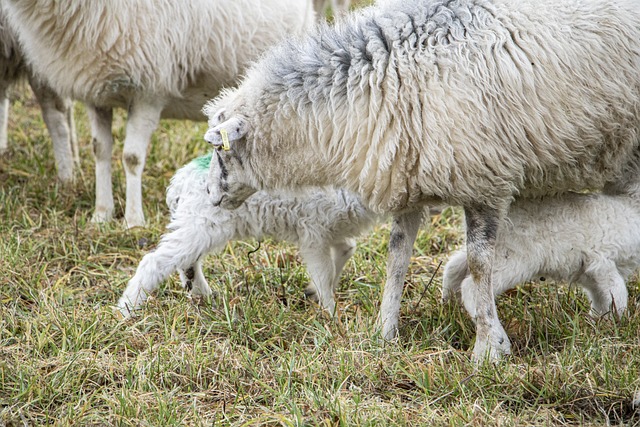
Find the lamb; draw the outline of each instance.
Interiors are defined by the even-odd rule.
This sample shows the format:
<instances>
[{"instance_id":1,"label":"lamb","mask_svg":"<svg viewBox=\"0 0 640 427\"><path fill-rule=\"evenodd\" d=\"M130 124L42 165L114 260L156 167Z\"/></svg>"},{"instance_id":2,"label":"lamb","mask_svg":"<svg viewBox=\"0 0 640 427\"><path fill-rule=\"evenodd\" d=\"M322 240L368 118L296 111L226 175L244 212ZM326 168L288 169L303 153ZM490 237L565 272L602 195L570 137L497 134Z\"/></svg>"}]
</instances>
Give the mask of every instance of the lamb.
<instances>
[{"instance_id":1,"label":"lamb","mask_svg":"<svg viewBox=\"0 0 640 427\"><path fill-rule=\"evenodd\" d=\"M524 282L544 277L580 285L586 293L591 303L591 315L601 316L610 312L622 317L627 305L628 292L624 282L640 265L640 201L639 196L571 193L566 195L545 198L541 200L519 200L511 205L508 217L500 225L496 238L496 252L492 273L495 296ZM443 299L460 298L470 316L475 317L476 288L469 274L466 251L460 250L453 254L445 267L443 279Z\"/></svg>"},{"instance_id":2,"label":"lamb","mask_svg":"<svg viewBox=\"0 0 640 427\"><path fill-rule=\"evenodd\" d=\"M119 310L126 317L130 316L169 275L178 270L184 287L194 296L209 296L212 292L202 272L201 260L206 254L223 249L230 240L251 238L260 239L267 236L296 243L312 280L304 292L332 315L335 310L334 293L344 266L356 249L355 238L373 226L380 217L364 207L359 199L343 190L313 189L301 197L279 193L258 192L247 199L238 209L231 211L213 206L207 191L207 177L210 162L213 169L222 166L217 157L209 155L198 158L176 172L167 190L167 203L171 212L171 221L168 227L169 232L163 236L156 250L144 256L118 303Z\"/></svg>"},{"instance_id":3,"label":"lamb","mask_svg":"<svg viewBox=\"0 0 640 427\"><path fill-rule=\"evenodd\" d=\"M632 153L638 149L640 118L640 3L633 0L575 0L559 3L552 0L388 0L350 14L333 27L323 25L300 40L285 40L253 64L236 90L227 90L204 107L210 123L205 139L221 151L225 173L210 185L223 187L215 203L230 209L254 191L268 189L297 189L312 185L333 185L357 193L371 210L393 215L387 276L379 316L383 337L395 338L403 283L424 205L444 203L463 206L467 225L467 257L476 288L476 337L473 360L496 360L510 352L510 342L497 316L491 275L496 235L514 197L528 198L599 188L618 179Z\"/></svg>"},{"instance_id":4,"label":"lamb","mask_svg":"<svg viewBox=\"0 0 640 427\"><path fill-rule=\"evenodd\" d=\"M60 94L86 102L91 125L96 168L96 203L93 222L105 222L112 218L114 207L111 178L111 161L113 142L111 130L113 108L127 108L128 118L122 158L126 175L126 197L125 222L128 227L144 226L141 183L147 148L152 134L161 118L204 120L201 111L202 105L222 88L233 84L246 65L264 50L286 35L299 34L314 24L314 13L310 0L238 0L231 2L216 0L191 0L186 2L109 0L92 1L74 0L63 2L56 0L2 0L1 5L10 23L16 30L28 63Z\"/></svg>"},{"instance_id":5,"label":"lamb","mask_svg":"<svg viewBox=\"0 0 640 427\"><path fill-rule=\"evenodd\" d=\"M0 154L8 149L8 141L7 137L9 113L9 88L23 80L28 80L33 91L41 107L43 118L52 138L58 178L62 184L71 184L74 179L74 163L79 163L79 157L73 117L72 105L70 99L63 99L31 71L25 63L21 50L14 33L7 23L4 15L0 9Z\"/></svg>"}]
</instances>

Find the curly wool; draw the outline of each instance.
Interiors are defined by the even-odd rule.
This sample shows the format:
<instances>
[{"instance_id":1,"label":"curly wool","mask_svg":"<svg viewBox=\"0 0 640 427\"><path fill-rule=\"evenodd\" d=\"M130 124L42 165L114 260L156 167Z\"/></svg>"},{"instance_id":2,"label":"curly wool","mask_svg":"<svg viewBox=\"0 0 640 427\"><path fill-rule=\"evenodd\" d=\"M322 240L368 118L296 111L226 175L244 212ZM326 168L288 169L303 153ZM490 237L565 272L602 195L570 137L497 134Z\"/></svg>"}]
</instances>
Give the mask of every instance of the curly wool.
<instances>
[{"instance_id":1,"label":"curly wool","mask_svg":"<svg viewBox=\"0 0 640 427\"><path fill-rule=\"evenodd\" d=\"M293 195L275 192L257 192L236 210L227 210L214 206L210 200L207 188L207 178L211 155L199 158L177 171L167 189L166 201L171 213L171 220L156 250L145 255L119 301L118 306L125 316L140 306L151 292L172 273L179 269L184 286L196 295L208 295L212 292L202 273L201 259L209 253L223 250L230 240L273 238L296 244L309 271L311 282L307 289L307 294L316 297L324 308L333 313L335 307L334 292L343 266L355 250L355 238L373 226L379 217L365 207L358 198L342 190L313 190L301 195Z\"/></svg>"},{"instance_id":2,"label":"curly wool","mask_svg":"<svg viewBox=\"0 0 640 427\"><path fill-rule=\"evenodd\" d=\"M437 199L456 205L480 204L497 208L517 194L530 196L599 187L617 178L629 154L637 147L640 118L640 3L630 0L574 0L559 2L548 0L388 0L344 18L335 27L323 26L301 40L290 39L272 50L253 66L238 89L227 91L204 108L208 116L224 108L228 117L240 117L250 124L246 140L237 141L234 149L246 158L247 183L258 189L302 187L306 185L333 184L355 192L371 207L382 212L396 212Z\"/></svg>"}]
</instances>

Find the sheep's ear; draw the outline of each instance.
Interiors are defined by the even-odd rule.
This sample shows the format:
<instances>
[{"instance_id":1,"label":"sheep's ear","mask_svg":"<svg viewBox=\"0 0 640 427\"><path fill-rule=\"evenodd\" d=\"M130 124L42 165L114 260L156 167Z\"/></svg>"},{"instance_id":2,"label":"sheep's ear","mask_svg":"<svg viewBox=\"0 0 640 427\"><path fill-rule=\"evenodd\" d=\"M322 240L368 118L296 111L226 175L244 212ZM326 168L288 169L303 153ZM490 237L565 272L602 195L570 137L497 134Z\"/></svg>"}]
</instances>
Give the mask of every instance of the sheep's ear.
<instances>
[{"instance_id":1,"label":"sheep's ear","mask_svg":"<svg viewBox=\"0 0 640 427\"><path fill-rule=\"evenodd\" d=\"M225 145L227 141L232 142L239 140L247 134L249 127L247 121L238 117L234 117L223 122L218 125L211 128L205 133L204 139L216 148L229 149ZM224 136L226 131L226 139Z\"/></svg>"}]
</instances>

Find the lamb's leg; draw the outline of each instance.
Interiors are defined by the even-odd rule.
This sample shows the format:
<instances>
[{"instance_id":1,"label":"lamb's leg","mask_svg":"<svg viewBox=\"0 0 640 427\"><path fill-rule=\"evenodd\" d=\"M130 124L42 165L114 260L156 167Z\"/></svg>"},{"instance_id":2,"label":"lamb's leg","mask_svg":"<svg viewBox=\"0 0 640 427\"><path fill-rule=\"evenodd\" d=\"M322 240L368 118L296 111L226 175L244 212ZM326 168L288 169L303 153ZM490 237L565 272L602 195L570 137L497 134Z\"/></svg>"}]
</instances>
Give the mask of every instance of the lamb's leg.
<instances>
[{"instance_id":1,"label":"lamb's leg","mask_svg":"<svg viewBox=\"0 0 640 427\"><path fill-rule=\"evenodd\" d=\"M627 307L628 301L628 291L624 279L619 272L614 262L608 259L606 260L601 260L588 267L584 278L579 281L584 288L591 303L591 315L596 316L601 316L613 311L615 308L615 313L619 318L623 315Z\"/></svg>"},{"instance_id":2,"label":"lamb's leg","mask_svg":"<svg viewBox=\"0 0 640 427\"><path fill-rule=\"evenodd\" d=\"M29 82L41 108L43 119L51 136L58 177L63 184L71 184L74 179L74 164L76 159L73 145L76 140L74 133L75 129L69 127L69 117L72 106L71 101L62 98L45 84L39 82L36 78L30 77Z\"/></svg>"},{"instance_id":3,"label":"lamb's leg","mask_svg":"<svg viewBox=\"0 0 640 427\"><path fill-rule=\"evenodd\" d=\"M404 281L408 268L415 240L422 221L423 211L419 210L402 214L394 217L390 234L388 259L386 271L387 277L378 318L377 325L381 330L382 337L387 340L392 340L397 336L400 306L404 285Z\"/></svg>"},{"instance_id":4,"label":"lamb's leg","mask_svg":"<svg viewBox=\"0 0 640 427\"><path fill-rule=\"evenodd\" d=\"M332 244L332 258L334 262L334 278L332 282L332 290L334 294L338 287L341 275L345 265L350 258L354 255L356 248L356 240L352 238L347 238L340 242Z\"/></svg>"},{"instance_id":5,"label":"lamb's leg","mask_svg":"<svg viewBox=\"0 0 640 427\"><path fill-rule=\"evenodd\" d=\"M146 224L142 204L142 175L145 163L147 150L151 137L159 122L162 109L162 104L158 101L153 102L137 101L131 106L128 116L123 153L123 160L126 176L126 197L125 220L127 228L142 227Z\"/></svg>"},{"instance_id":6,"label":"lamb's leg","mask_svg":"<svg viewBox=\"0 0 640 427\"><path fill-rule=\"evenodd\" d=\"M300 247L300 254L307 268L310 279L310 283L305 290L305 294L311 299L318 302L322 308L326 310L332 315L335 313L335 303L333 286L335 275L335 265L331 253L331 247L328 245L317 245L313 247Z\"/></svg>"},{"instance_id":7,"label":"lamb's leg","mask_svg":"<svg viewBox=\"0 0 640 427\"><path fill-rule=\"evenodd\" d=\"M0 81L0 154L4 153L8 148L8 127L9 109L10 107L8 95L8 85Z\"/></svg>"},{"instance_id":8,"label":"lamb's leg","mask_svg":"<svg viewBox=\"0 0 640 427\"><path fill-rule=\"evenodd\" d=\"M476 341L473 352L473 359L477 362L482 361L487 357L491 360L496 361L503 355L510 353L510 343L507 335L498 318L492 280L492 265L495 253L496 237L499 224L506 214L507 209L499 210L483 206L464 206L467 231L467 251L468 265L475 288L475 307Z\"/></svg>"},{"instance_id":9,"label":"lamb's leg","mask_svg":"<svg viewBox=\"0 0 640 427\"><path fill-rule=\"evenodd\" d=\"M463 281L469 275L469 271L467 263L467 256L465 251L457 251L451 256L444 269L442 285L442 298L443 302L453 299L459 301L461 298L461 288Z\"/></svg>"},{"instance_id":10,"label":"lamb's leg","mask_svg":"<svg viewBox=\"0 0 640 427\"><path fill-rule=\"evenodd\" d=\"M107 222L112 218L114 207L112 188L111 167L111 160L113 145L113 136L111 130L113 113L111 108L100 108L87 103L87 111L91 127L93 149L95 160L96 197L95 210L92 218L92 222L97 223Z\"/></svg>"},{"instance_id":11,"label":"lamb's leg","mask_svg":"<svg viewBox=\"0 0 640 427\"><path fill-rule=\"evenodd\" d=\"M184 269L180 268L178 270L180 277L182 286L194 297L207 297L211 295L212 291L203 274L202 263L200 258L196 263Z\"/></svg>"},{"instance_id":12,"label":"lamb's leg","mask_svg":"<svg viewBox=\"0 0 640 427\"><path fill-rule=\"evenodd\" d=\"M212 228L199 225L188 226L182 227L163 236L159 244L155 250L145 255L137 268L136 273L129 282L117 305L119 310L125 317L129 316L145 302L149 294L156 290L161 282L178 269L185 270L197 264L200 258L205 254L227 243L217 240Z\"/></svg>"}]
</instances>

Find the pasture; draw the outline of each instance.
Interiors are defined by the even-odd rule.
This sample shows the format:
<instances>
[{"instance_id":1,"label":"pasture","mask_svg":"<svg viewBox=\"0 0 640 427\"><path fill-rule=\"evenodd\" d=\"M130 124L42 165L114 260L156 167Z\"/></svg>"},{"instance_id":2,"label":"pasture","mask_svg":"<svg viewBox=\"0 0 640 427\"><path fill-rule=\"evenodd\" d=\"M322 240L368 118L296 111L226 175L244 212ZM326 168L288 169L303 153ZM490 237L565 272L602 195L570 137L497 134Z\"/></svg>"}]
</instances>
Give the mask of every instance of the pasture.
<instances>
[{"instance_id":1,"label":"pasture","mask_svg":"<svg viewBox=\"0 0 640 427\"><path fill-rule=\"evenodd\" d=\"M198 305L187 298L176 275L166 282L137 319L123 321L112 308L143 255L155 246L169 218L163 193L174 170L210 149L202 139L205 123L163 121L154 136L143 179L147 229L123 229L124 177L121 161L123 116L119 114L115 124L114 181L117 220L103 227L90 224L94 195L93 164L88 122L82 105L75 105L82 166L75 187L63 188L56 183L52 147L32 94L23 89L15 93L9 132L10 151L0 159L0 426L96 426L103 425L184 426L226 425L243 426L502 425L640 425L640 411L630 404L640 385L640 281L631 279L628 317L618 321L588 317L589 303L579 290L553 283L527 284L499 298L499 314L513 343L513 354L499 365L475 366L470 359L475 327L460 305L440 303L441 263L463 242L461 210L449 208L431 218L420 232L407 280L402 309L399 342L386 344L377 337L374 325L384 277L389 226L383 224L359 240L358 252L346 267L338 294L338 315L331 319L303 297L307 276L293 246L269 241L234 242L223 253L206 258L205 273L217 295Z\"/></svg>"}]
</instances>

